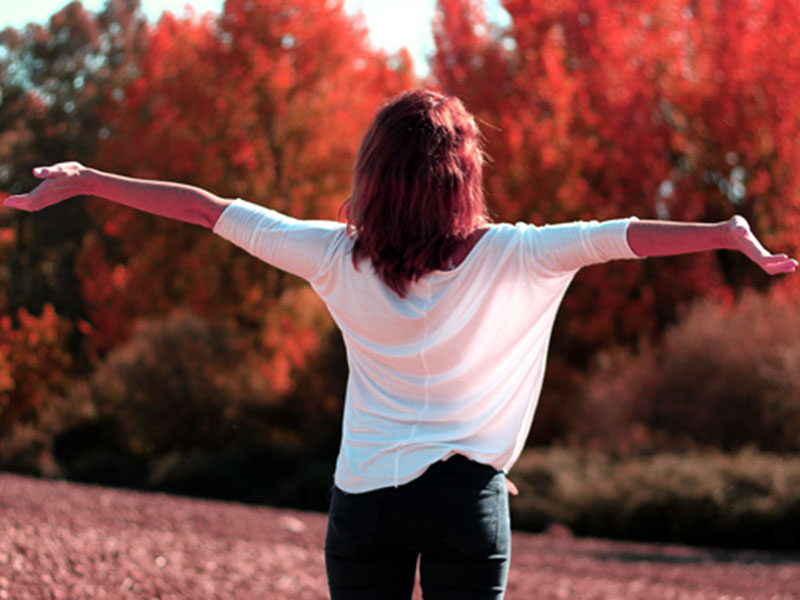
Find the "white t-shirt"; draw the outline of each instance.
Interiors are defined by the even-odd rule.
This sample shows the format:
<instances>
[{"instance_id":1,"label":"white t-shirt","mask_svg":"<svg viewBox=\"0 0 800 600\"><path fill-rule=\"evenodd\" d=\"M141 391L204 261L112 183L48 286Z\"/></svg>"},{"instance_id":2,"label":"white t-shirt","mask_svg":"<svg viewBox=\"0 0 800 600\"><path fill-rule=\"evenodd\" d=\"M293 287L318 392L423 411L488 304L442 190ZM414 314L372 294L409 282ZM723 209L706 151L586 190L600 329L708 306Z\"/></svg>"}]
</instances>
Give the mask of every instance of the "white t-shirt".
<instances>
[{"instance_id":1,"label":"white t-shirt","mask_svg":"<svg viewBox=\"0 0 800 600\"><path fill-rule=\"evenodd\" d=\"M507 472L518 457L528 435L542 385L548 345L557 309L571 280L582 266L623 258L638 258L628 245L626 233L629 219L569 223L542 227L522 223L492 225L460 264L452 270L432 272L410 285L406 299L400 297L381 281L366 258L354 269L351 252L353 245L342 222L299 220L239 199L226 208L213 231L270 264L306 279L326 304L344 339L349 369L341 446L335 474L335 485L347 492L362 492L407 483L422 474L432 463L457 453Z\"/></svg>"}]
</instances>

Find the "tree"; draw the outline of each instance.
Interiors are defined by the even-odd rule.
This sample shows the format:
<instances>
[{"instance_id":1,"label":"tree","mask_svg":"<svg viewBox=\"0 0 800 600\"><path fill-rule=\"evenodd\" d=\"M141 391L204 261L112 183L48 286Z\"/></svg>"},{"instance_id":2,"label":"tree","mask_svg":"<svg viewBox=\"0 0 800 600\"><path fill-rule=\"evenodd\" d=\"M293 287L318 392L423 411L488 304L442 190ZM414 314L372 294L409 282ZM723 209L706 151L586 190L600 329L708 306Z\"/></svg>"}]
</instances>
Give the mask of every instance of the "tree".
<instances>
[{"instance_id":1,"label":"tree","mask_svg":"<svg viewBox=\"0 0 800 600\"><path fill-rule=\"evenodd\" d=\"M501 219L539 222L624 216L714 221L743 213L770 245L795 252L800 248L797 221L800 216L800 190L797 173L800 88L797 83L800 56L800 3L793 1L736 2L635 0L616 2L605 0L503 1L512 23L504 30L488 23L479 0L439 0L434 30L437 51L433 59L433 77L445 91L459 95L482 120L493 160L486 180L491 204ZM555 339L556 351L581 365L601 346L634 340L661 331L690 299L703 295L729 297L746 284L768 285L750 265L727 252L642 263L623 263L583 270L565 303Z\"/></svg>"},{"instance_id":2,"label":"tree","mask_svg":"<svg viewBox=\"0 0 800 600\"><path fill-rule=\"evenodd\" d=\"M379 103L414 82L408 54L390 57L369 47L364 26L345 13L341 2L322 3L309 0L228 0L220 18L164 15L150 34L148 50L140 62L140 76L123 90L123 100L109 105L105 117L116 133L103 142L101 166L133 175L182 181L199 185L227 197L244 197L298 217L333 217L348 194L353 160L360 138ZM316 346L318 334L331 325L320 302L296 292L298 281L257 262L227 243L193 227L151 217L95 200L89 210L105 234L86 237L79 267L96 349L108 350L128 338L136 318L165 314L178 305L211 319L231 321L252 340L254 354L263 357L261 367L275 387L286 392L292 385L291 370L301 365Z\"/></svg>"},{"instance_id":3,"label":"tree","mask_svg":"<svg viewBox=\"0 0 800 600\"><path fill-rule=\"evenodd\" d=\"M34 187L31 166L69 159L92 162L100 141L112 132L100 119L99 109L105 98L128 81L135 70L136 53L141 49L144 20L138 9L138 0L113 0L97 15L86 11L79 2L73 2L52 16L47 26L31 24L20 30L8 28L0 32L0 161L0 185L10 194ZM8 258L9 271L0 273L0 287L7 292L0 299L0 312L14 314L21 307L38 313L46 302L52 302L58 313L77 320L82 312L79 289L74 273L74 261L82 237L89 226L81 203L71 202L55 208L45 217L31 217L15 211L0 211L0 227L7 227L14 231L14 249Z\"/></svg>"},{"instance_id":4,"label":"tree","mask_svg":"<svg viewBox=\"0 0 800 600\"><path fill-rule=\"evenodd\" d=\"M0 197L34 187L31 166L72 158L91 163L101 140L112 132L99 116L100 106L132 77L143 38L144 19L135 0L112 0L97 15L84 10L80 2L71 3L52 16L46 26L31 24L20 30L7 28L0 33L0 187ZM15 421L35 418L36 409L48 396L61 391L71 373L88 368L79 351L80 330L76 326L84 316L80 283L75 274L75 263L83 235L92 228L79 201L57 206L45 215L33 216L0 208L0 433Z\"/></svg>"}]
</instances>

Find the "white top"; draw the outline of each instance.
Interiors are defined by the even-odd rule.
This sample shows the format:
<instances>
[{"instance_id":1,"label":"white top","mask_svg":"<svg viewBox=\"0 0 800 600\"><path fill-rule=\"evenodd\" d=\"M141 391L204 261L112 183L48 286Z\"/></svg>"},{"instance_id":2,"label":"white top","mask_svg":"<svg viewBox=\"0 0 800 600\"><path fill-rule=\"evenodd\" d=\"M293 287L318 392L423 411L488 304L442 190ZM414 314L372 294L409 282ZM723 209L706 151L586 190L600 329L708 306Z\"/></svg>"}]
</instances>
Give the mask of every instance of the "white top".
<instances>
[{"instance_id":1,"label":"white top","mask_svg":"<svg viewBox=\"0 0 800 600\"><path fill-rule=\"evenodd\" d=\"M239 199L226 208L213 231L270 264L306 279L325 303L344 337L349 368L342 437L334 483L346 492L362 492L407 483L422 474L430 464L457 453L507 472L523 450L543 382L547 349L557 309L571 280L582 266L620 258L638 258L628 245L626 233L630 219L570 223L540 227L525 223L492 225L460 264L452 270L431 272L409 287L407 298L401 298L380 280L367 258L354 269L351 252L354 243L341 222L299 220Z\"/></svg>"}]
</instances>

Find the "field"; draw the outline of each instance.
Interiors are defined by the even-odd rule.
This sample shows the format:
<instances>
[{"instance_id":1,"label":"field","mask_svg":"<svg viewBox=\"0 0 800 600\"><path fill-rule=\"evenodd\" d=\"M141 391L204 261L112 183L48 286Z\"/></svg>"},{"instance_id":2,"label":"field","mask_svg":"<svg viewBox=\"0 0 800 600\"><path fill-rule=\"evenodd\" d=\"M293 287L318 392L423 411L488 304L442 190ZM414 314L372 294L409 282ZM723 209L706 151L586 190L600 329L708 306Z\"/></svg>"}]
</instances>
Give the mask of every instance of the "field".
<instances>
[{"instance_id":1,"label":"field","mask_svg":"<svg viewBox=\"0 0 800 600\"><path fill-rule=\"evenodd\" d=\"M91 598L228 599L309 600L327 598L321 546L325 527L325 515L57 482L0 474L0 599ZM566 599L783 600L800 599L800 556L760 552L739 552L573 538L566 530L556 527L541 535L514 533L514 549L508 599Z\"/></svg>"}]
</instances>

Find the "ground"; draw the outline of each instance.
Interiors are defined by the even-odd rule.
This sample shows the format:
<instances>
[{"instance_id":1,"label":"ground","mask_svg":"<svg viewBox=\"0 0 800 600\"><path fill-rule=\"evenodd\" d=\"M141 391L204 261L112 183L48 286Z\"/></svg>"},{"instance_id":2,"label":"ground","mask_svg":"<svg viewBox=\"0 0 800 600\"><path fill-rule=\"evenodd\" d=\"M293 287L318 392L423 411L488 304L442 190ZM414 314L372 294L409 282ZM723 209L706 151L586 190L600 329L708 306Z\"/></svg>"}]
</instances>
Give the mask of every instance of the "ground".
<instances>
[{"instance_id":1,"label":"ground","mask_svg":"<svg viewBox=\"0 0 800 600\"><path fill-rule=\"evenodd\" d=\"M176 600L321 599L327 597L321 547L326 516L319 514L57 482L0 474L0 599L18 600L47 598L84 599L116 598ZM676 600L800 600L800 556L758 552L737 552L573 538L567 530L555 528L542 535L515 533L508 599L555 600L667 599Z\"/></svg>"}]
</instances>

